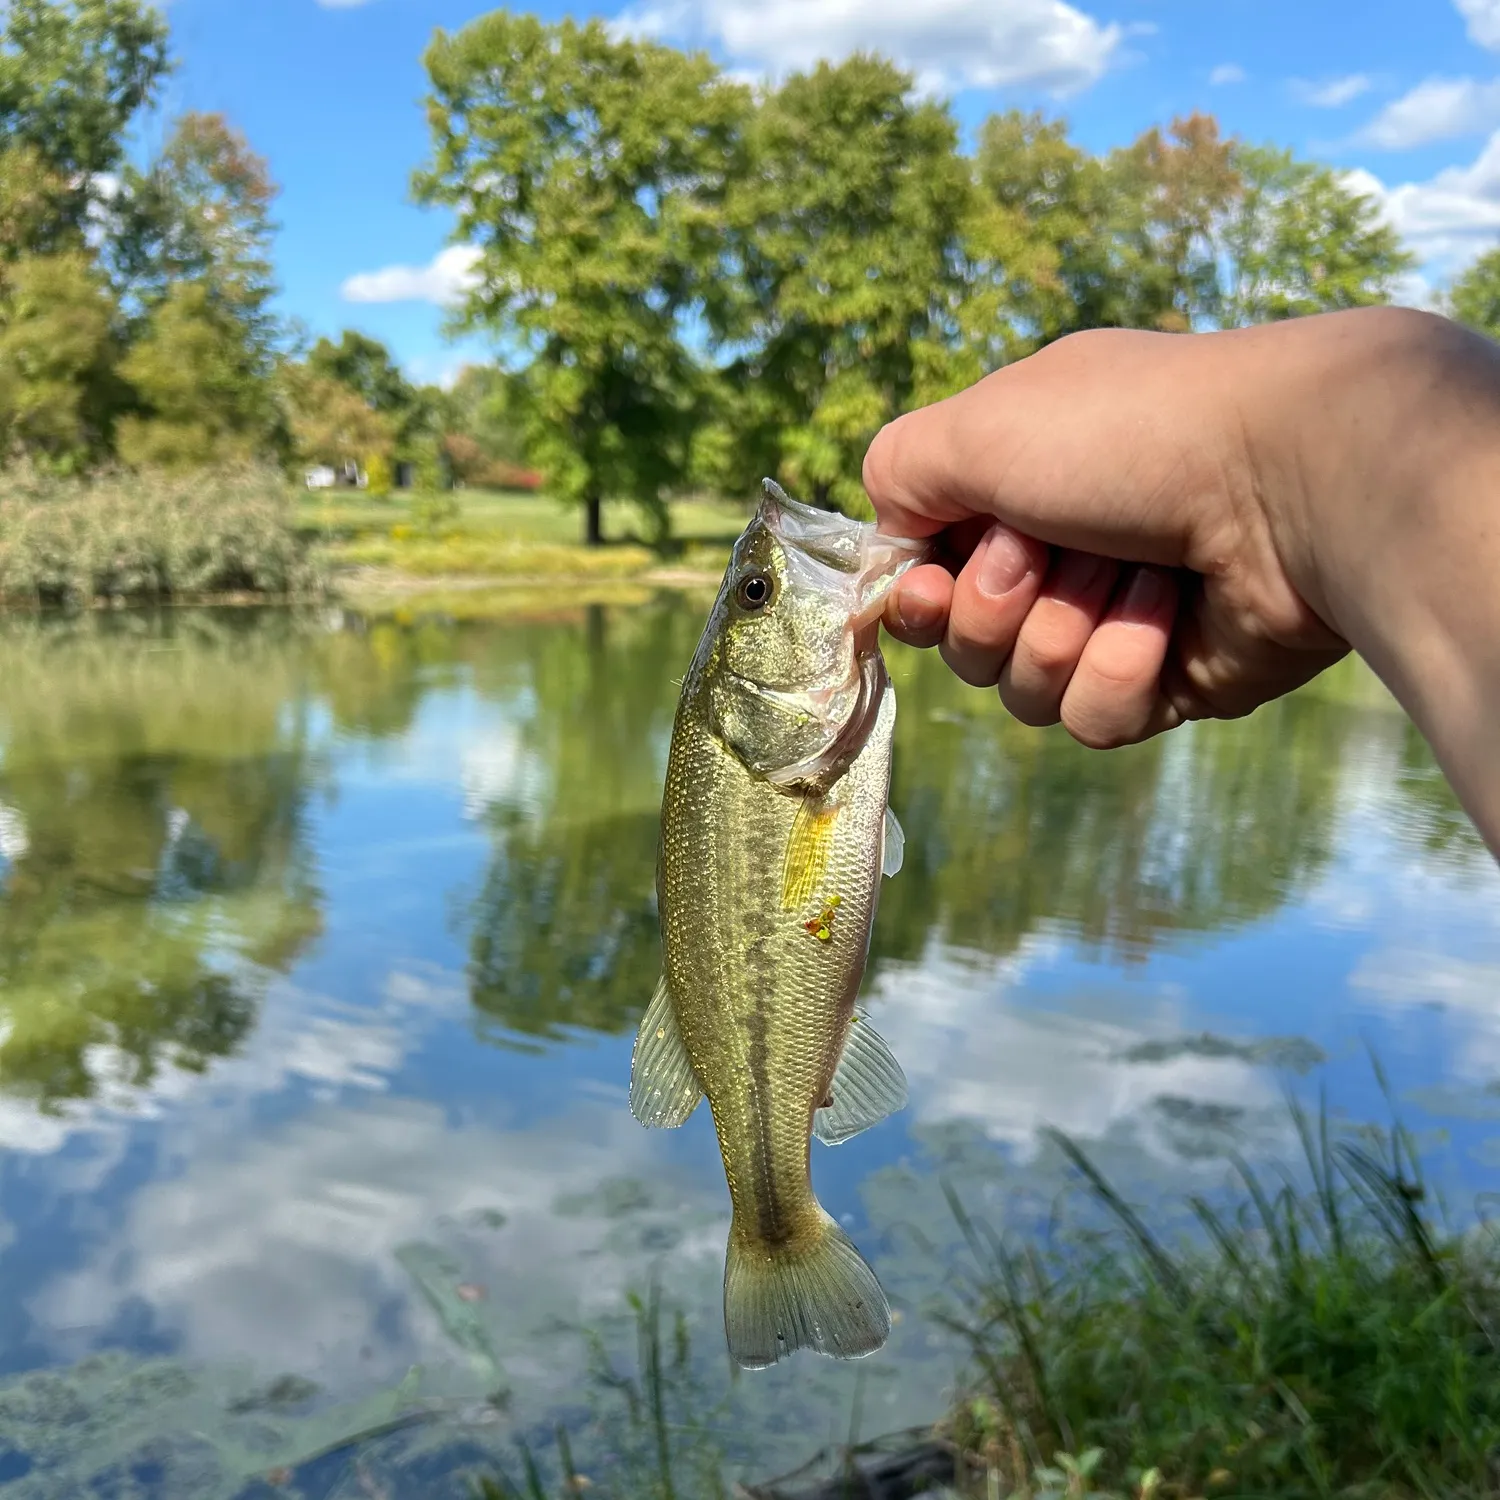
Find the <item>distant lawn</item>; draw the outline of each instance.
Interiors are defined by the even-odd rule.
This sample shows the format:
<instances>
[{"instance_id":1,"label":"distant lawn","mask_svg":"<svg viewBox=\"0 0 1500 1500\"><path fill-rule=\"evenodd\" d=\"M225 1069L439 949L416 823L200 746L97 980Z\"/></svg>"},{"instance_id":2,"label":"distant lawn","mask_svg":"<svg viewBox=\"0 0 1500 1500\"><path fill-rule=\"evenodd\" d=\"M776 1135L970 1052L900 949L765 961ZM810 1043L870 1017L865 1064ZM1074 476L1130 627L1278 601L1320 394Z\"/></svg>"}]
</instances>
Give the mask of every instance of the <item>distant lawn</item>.
<instances>
[{"instance_id":1,"label":"distant lawn","mask_svg":"<svg viewBox=\"0 0 1500 1500\"><path fill-rule=\"evenodd\" d=\"M559 545L582 545L583 517L581 509L544 496L519 492L465 490L453 492L460 515L442 530L507 541ZM298 506L298 528L313 535L342 540L382 533L389 535L392 528L412 524L420 497L413 492L397 492L382 500L352 493L338 491L303 495ZM683 541L730 546L747 521L750 505L713 500L685 500L671 503L672 535ZM605 502L604 531L607 543L641 541L647 530L639 508L627 502Z\"/></svg>"}]
</instances>

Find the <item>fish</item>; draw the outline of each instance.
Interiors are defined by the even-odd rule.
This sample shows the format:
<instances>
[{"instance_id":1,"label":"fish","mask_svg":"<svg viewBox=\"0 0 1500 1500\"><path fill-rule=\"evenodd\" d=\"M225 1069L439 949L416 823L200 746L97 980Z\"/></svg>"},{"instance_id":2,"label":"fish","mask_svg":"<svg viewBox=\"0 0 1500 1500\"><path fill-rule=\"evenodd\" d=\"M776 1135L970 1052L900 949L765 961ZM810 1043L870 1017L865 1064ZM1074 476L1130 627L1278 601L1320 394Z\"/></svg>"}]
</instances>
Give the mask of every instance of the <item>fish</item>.
<instances>
[{"instance_id":1,"label":"fish","mask_svg":"<svg viewBox=\"0 0 1500 1500\"><path fill-rule=\"evenodd\" d=\"M656 878L664 967L634 1040L629 1106L643 1126L679 1128L708 1097L732 1204L722 1297L729 1355L743 1368L765 1368L803 1347L836 1358L861 1358L884 1346L891 1326L888 1303L874 1271L812 1191L810 1137L837 1145L905 1106L907 1080L886 1043L856 1008L883 876L899 870L905 837L889 806L895 695L879 645L879 615L892 584L926 554L926 544L879 535L876 526L799 503L767 479L756 512L740 536L680 691L665 775Z\"/></svg>"}]
</instances>

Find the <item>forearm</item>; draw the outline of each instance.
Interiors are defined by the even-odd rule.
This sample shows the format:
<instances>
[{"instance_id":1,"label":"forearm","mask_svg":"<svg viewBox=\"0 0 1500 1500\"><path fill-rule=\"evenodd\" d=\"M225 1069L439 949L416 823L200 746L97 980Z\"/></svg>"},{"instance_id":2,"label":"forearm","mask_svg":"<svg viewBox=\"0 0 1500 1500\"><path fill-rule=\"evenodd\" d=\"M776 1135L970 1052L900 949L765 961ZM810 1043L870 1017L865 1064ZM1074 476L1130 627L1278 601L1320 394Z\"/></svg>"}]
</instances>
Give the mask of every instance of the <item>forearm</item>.
<instances>
[{"instance_id":1,"label":"forearm","mask_svg":"<svg viewBox=\"0 0 1500 1500\"><path fill-rule=\"evenodd\" d=\"M1272 461L1265 489L1268 505L1285 507L1278 530L1286 538L1288 574L1312 607L1368 661L1415 720L1493 852L1500 856L1500 347L1430 315L1388 310L1310 321L1301 335L1320 344L1305 381L1281 382L1273 418L1302 436ZM1274 358L1268 340L1257 354Z\"/></svg>"}]
</instances>

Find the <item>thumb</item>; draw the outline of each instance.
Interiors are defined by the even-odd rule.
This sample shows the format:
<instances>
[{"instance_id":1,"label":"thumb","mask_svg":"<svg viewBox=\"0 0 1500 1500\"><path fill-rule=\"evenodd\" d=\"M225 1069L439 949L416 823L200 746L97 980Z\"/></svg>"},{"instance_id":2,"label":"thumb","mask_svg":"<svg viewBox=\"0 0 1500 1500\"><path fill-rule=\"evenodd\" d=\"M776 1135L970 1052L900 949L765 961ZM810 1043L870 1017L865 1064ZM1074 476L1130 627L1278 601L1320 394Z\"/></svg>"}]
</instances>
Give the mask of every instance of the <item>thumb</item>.
<instances>
[{"instance_id":1,"label":"thumb","mask_svg":"<svg viewBox=\"0 0 1500 1500\"><path fill-rule=\"evenodd\" d=\"M1203 532L1205 497L1221 491L1233 464L1232 441L1205 399L1194 339L1122 330L1099 330L1071 336L943 401L899 418L878 433L864 460L864 483L883 531L924 538L970 516L994 518L1039 541L1125 560L1172 567L1193 565L1194 539Z\"/></svg>"}]
</instances>

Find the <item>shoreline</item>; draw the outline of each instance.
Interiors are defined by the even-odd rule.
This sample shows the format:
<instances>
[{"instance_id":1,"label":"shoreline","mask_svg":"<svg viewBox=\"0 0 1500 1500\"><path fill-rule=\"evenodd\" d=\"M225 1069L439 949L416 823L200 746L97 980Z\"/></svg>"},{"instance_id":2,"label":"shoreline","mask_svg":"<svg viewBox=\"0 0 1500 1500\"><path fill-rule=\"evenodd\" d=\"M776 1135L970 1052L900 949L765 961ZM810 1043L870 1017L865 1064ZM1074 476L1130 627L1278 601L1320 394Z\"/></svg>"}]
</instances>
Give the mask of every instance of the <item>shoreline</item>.
<instances>
[{"instance_id":1,"label":"shoreline","mask_svg":"<svg viewBox=\"0 0 1500 1500\"><path fill-rule=\"evenodd\" d=\"M146 596L102 596L63 603L43 603L18 597L0 598L0 617L119 612L138 610L212 608L280 608L376 605L417 600L424 596L533 593L540 590L566 591L569 603L611 602L619 595L671 590L688 593L717 591L722 574L699 569L661 566L626 575L602 577L585 573L461 573L426 575L393 568L353 568L331 574L322 590L279 594L243 590Z\"/></svg>"}]
</instances>

